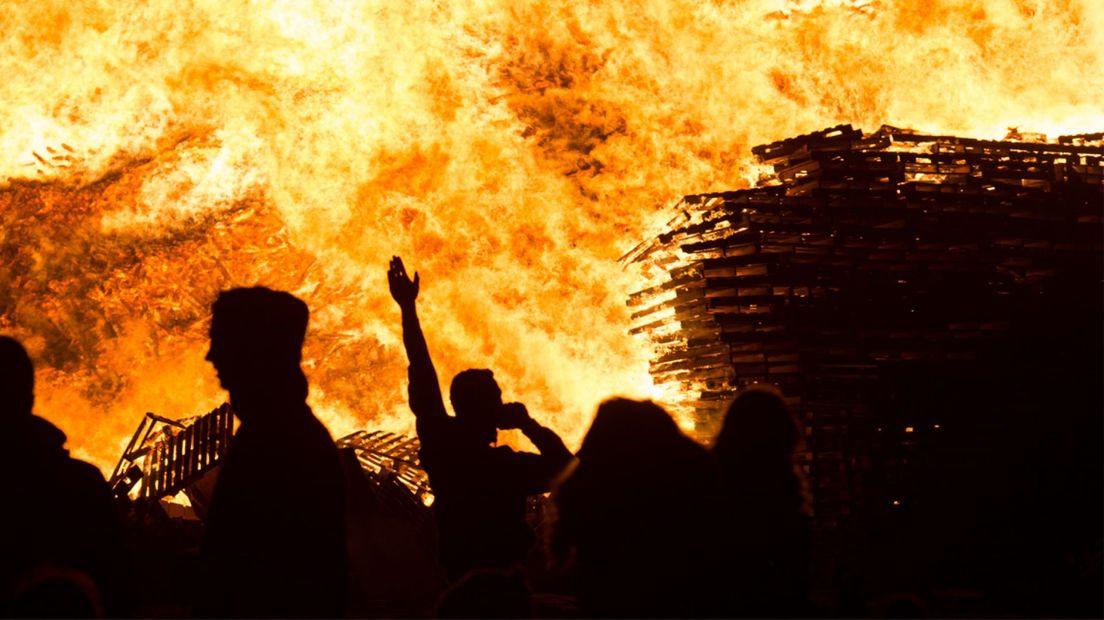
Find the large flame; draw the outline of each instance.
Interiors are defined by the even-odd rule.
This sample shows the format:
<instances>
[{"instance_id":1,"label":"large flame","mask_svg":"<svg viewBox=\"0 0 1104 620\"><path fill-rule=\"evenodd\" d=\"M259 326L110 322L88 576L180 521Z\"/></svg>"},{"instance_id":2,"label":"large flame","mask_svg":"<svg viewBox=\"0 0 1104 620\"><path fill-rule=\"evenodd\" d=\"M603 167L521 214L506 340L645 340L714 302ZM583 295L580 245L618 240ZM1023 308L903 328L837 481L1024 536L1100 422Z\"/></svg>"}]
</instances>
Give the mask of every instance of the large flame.
<instances>
[{"instance_id":1,"label":"large flame","mask_svg":"<svg viewBox=\"0 0 1104 620\"><path fill-rule=\"evenodd\" d=\"M423 275L421 314L443 380L465 367L492 367L510 397L577 442L598 401L614 393L648 395L647 347L630 339L624 297L636 285L615 259L671 216L663 208L682 194L743 187L755 176L749 146L845 122L872 129L883 122L976 137L1001 137L1011 125L1052 135L1104 127L1104 7L1095 0L705 2L685 0L630 2L443 2L210 0L105 3L94 0L9 0L0 14L0 180L0 331L23 339L38 364L38 411L67 430L75 453L108 467L144 410L177 417L205 412L224 398L204 358L208 307L218 289L259 283L295 292L314 310L306 357L314 405L337 435L362 426L410 430L397 311L386 292L385 265L397 253Z\"/></svg>"}]
</instances>

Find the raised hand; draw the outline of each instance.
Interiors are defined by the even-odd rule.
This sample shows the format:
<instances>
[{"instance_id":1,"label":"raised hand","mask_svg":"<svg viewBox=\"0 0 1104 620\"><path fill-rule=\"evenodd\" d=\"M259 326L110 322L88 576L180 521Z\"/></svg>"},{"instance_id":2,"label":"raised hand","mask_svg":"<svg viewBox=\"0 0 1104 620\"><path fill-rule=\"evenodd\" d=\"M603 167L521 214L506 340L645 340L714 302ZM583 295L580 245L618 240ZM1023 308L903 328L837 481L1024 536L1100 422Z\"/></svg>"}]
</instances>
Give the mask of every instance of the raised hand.
<instances>
[{"instance_id":1,"label":"raised hand","mask_svg":"<svg viewBox=\"0 0 1104 620\"><path fill-rule=\"evenodd\" d=\"M417 271L412 281L407 275L401 258L393 256L390 262L388 273L388 279L391 296L402 308L413 305L419 293L420 280Z\"/></svg>"},{"instance_id":2,"label":"raised hand","mask_svg":"<svg viewBox=\"0 0 1104 620\"><path fill-rule=\"evenodd\" d=\"M532 420L524 404L515 402L503 404L499 412L496 422L496 427L503 430L512 429L521 429Z\"/></svg>"}]
</instances>

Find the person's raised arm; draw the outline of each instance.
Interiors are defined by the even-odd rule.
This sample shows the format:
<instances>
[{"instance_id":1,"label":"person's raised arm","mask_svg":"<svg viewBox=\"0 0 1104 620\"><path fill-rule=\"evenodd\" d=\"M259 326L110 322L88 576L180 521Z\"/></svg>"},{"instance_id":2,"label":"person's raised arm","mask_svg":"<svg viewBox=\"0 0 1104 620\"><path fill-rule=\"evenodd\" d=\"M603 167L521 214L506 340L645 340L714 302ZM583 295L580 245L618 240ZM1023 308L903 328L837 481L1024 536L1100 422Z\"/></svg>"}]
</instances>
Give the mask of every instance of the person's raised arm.
<instances>
[{"instance_id":1,"label":"person's raised arm","mask_svg":"<svg viewBox=\"0 0 1104 620\"><path fill-rule=\"evenodd\" d=\"M421 280L416 272L412 280L407 275L401 258L396 256L391 259L388 272L388 279L391 295L398 304L401 311L403 332L403 340L409 363L409 388L411 409L420 420L426 417L447 417L444 407L437 375L428 351L428 347L417 315L416 304Z\"/></svg>"},{"instance_id":2,"label":"person's raised arm","mask_svg":"<svg viewBox=\"0 0 1104 620\"><path fill-rule=\"evenodd\" d=\"M555 467L563 467L573 456L560 437L552 430L543 426L530 416L524 404L515 402L504 404L497 426L501 429L518 428L531 441L543 457Z\"/></svg>"},{"instance_id":3,"label":"person's raised arm","mask_svg":"<svg viewBox=\"0 0 1104 620\"><path fill-rule=\"evenodd\" d=\"M499 429L517 428L528 438L539 451L540 455L520 454L515 469L516 483L526 494L535 494L547 491L553 478L571 462L573 456L557 433L549 428L543 426L531 417L523 404L512 402L503 405L497 425Z\"/></svg>"}]
</instances>

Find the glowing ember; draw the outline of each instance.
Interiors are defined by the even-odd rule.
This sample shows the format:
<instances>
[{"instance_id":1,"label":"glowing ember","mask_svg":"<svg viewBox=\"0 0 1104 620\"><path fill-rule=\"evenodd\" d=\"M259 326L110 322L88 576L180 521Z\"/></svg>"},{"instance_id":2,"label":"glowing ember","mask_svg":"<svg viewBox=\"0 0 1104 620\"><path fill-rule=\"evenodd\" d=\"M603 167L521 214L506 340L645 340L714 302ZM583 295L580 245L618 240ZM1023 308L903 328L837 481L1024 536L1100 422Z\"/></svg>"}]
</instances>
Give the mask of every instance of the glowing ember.
<instances>
[{"instance_id":1,"label":"glowing ember","mask_svg":"<svg viewBox=\"0 0 1104 620\"><path fill-rule=\"evenodd\" d=\"M509 398L520 400L576 441L599 400L614 393L648 394L647 352L629 337L624 295L637 285L615 259L671 216L661 208L685 193L741 188L757 176L748 147L842 122L873 129L883 122L972 137L1001 138L1011 125L1055 135L1104 126L1104 9L1097 2L817 2L477 3L461 8L434 3L294 2L109 3L10 1L1 15L0 154L0 331L22 338L39 364L39 412L69 431L74 452L109 468L143 411L176 417L206 412L224 398L204 357L208 303L220 288L258 283L294 291L314 310L306 357L314 405L337 437L363 425L409 431L398 319L384 282L386 260L398 253L423 274L423 320L443 378L472 365L494 368Z\"/></svg>"}]
</instances>

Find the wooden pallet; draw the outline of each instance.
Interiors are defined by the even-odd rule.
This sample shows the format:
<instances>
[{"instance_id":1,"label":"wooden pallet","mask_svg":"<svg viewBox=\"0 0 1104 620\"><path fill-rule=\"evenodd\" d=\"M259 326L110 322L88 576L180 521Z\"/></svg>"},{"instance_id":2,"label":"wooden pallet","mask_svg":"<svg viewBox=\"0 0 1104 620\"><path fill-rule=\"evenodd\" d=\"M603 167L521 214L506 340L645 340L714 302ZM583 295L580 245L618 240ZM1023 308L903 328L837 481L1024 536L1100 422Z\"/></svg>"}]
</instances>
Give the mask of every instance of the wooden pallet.
<instances>
[{"instance_id":1,"label":"wooden pallet","mask_svg":"<svg viewBox=\"0 0 1104 620\"><path fill-rule=\"evenodd\" d=\"M752 149L762 163L773 166L775 176L756 189L685 196L666 230L636 247L621 260L639 268L647 282L627 300L634 322L631 332L650 343L652 379L682 397L671 406L693 419L699 439L709 442L718 430L727 404L739 389L753 383L776 383L807 427L804 462L811 476L818 517L829 519L848 513L851 463L862 459L857 447L840 438L841 428L858 437L873 433L879 422L870 416L870 403L880 396L883 371L909 364L968 364L1015 329L1023 306L1044 306L1055 287L1081 286L1096 291L1101 280L1104 194L1104 147L1098 134L1064 137L1057 142L989 141L926 135L887 126L869 135L845 125ZM1052 309L1057 321L1064 309Z\"/></svg>"}]
</instances>

